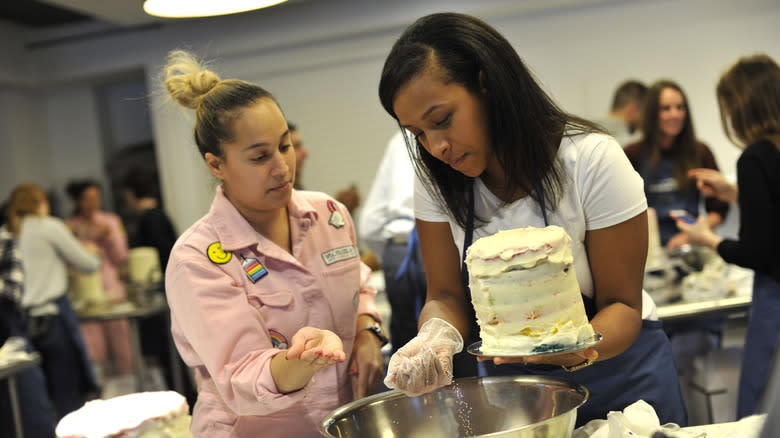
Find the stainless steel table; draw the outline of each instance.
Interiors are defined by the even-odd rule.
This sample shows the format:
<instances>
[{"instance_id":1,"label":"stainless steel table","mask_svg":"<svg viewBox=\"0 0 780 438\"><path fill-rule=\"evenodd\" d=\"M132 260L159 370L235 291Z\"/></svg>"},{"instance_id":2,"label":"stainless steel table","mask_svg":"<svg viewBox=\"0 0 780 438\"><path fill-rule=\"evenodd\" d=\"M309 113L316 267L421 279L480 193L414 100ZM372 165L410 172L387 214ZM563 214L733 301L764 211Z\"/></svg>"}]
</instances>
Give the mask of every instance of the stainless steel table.
<instances>
[{"instance_id":1,"label":"stainless steel table","mask_svg":"<svg viewBox=\"0 0 780 438\"><path fill-rule=\"evenodd\" d=\"M678 321L703 318L715 316L732 316L746 313L750 308L752 301L752 296L734 296L725 298L692 302L680 301L659 305L657 309L659 319L663 321Z\"/></svg>"},{"instance_id":2,"label":"stainless steel table","mask_svg":"<svg viewBox=\"0 0 780 438\"><path fill-rule=\"evenodd\" d=\"M8 379L9 394L16 437L19 438L24 438L24 434L23 429L16 385L16 374L28 368L35 366L41 361L38 353L31 353L27 359L18 360L14 360L7 363L0 363L0 380L4 379Z\"/></svg>"}]
</instances>

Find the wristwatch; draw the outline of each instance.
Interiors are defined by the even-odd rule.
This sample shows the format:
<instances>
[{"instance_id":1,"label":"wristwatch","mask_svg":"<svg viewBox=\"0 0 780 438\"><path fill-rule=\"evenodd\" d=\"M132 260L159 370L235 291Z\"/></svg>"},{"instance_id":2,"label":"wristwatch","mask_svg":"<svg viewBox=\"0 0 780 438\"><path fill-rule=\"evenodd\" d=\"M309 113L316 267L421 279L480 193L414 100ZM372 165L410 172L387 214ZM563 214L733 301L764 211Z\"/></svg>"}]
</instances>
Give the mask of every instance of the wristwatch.
<instances>
[{"instance_id":1,"label":"wristwatch","mask_svg":"<svg viewBox=\"0 0 780 438\"><path fill-rule=\"evenodd\" d=\"M361 328L358 332L365 330L372 332L380 341L382 346L386 345L389 341L389 339L383 332L381 324L377 321L373 321L371 325Z\"/></svg>"}]
</instances>

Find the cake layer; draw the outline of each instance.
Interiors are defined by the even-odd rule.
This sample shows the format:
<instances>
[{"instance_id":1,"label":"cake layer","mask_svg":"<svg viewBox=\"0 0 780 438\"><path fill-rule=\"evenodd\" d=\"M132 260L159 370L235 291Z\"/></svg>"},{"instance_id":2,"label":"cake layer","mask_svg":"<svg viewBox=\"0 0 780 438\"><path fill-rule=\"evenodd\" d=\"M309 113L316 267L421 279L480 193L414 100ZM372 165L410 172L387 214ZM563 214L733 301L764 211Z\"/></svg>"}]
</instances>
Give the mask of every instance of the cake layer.
<instances>
[{"instance_id":1,"label":"cake layer","mask_svg":"<svg viewBox=\"0 0 780 438\"><path fill-rule=\"evenodd\" d=\"M56 434L57 438L107 438L112 437L135 438L191 438L189 409L185 397L173 391L160 391L130 394L105 400L95 400L87 402L83 407L66 415L57 425Z\"/></svg>"}]
</instances>

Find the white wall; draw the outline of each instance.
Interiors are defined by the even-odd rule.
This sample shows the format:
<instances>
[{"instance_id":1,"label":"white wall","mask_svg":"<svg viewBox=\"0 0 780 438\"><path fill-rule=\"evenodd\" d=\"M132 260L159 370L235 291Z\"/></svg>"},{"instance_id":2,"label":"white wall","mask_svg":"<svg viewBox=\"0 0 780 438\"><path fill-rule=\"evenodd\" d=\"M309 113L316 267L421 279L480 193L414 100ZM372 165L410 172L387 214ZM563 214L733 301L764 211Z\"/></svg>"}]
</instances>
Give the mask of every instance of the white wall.
<instances>
[{"instance_id":1,"label":"white wall","mask_svg":"<svg viewBox=\"0 0 780 438\"><path fill-rule=\"evenodd\" d=\"M296 4L259 13L166 24L160 28L145 29L45 46L24 51L24 62L9 72L0 66L0 89L18 86L12 80L40 83L48 106L46 126L51 159L64 170L52 171L54 184L63 180L66 174L85 172L100 173L99 128L88 97L90 84L105 76L142 68L147 74L152 133L156 143L166 206L181 231L205 212L213 195L213 185L191 140L192 120L167 101L157 79L165 54L172 48L187 47L216 62L213 67L225 77L237 77L258 82L276 95L289 118L297 122L311 152L305 175L306 186L332 193L354 181L366 196L385 144L396 127L379 105L377 94L378 75L390 46L406 25L427 12L450 10L468 12L484 18L505 34L544 85L566 110L586 116L601 116L607 111L613 88L621 81L632 76L648 82L664 76L678 81L689 96L696 129L701 139L711 145L723 170L732 172L739 151L728 143L721 131L713 89L719 74L739 56L764 51L780 61L780 3L776 0L524 0L461 0L397 1L333 0ZM0 55L19 52L2 39ZM0 95L0 120L7 113L9 102ZM31 120L16 129L42 129ZM3 176L0 188L5 194L10 188ZM0 145L6 150L6 139L0 137ZM6 160L2 160L3 175L7 170Z\"/></svg>"}]
</instances>

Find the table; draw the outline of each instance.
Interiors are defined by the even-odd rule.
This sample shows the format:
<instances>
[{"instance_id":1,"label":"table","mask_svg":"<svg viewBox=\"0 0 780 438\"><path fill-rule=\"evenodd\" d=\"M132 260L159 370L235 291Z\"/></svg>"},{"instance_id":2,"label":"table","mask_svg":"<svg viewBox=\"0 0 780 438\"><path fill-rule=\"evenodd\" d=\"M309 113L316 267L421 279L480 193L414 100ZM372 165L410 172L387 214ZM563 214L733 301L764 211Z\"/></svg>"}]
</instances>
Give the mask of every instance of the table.
<instances>
[{"instance_id":1,"label":"table","mask_svg":"<svg viewBox=\"0 0 780 438\"><path fill-rule=\"evenodd\" d=\"M134 360L133 364L136 383L136 390L141 393L144 389L144 382L145 366L141 349L139 319L164 312L167 314L168 306L166 300L161 296L157 296L140 307L128 302L94 312L79 313L79 319L84 322L89 321L105 321L109 320L127 318L130 326L131 340L131 346ZM171 344L172 374L176 391L181 392L183 387L181 371L177 364L175 347L173 347L170 333L168 337Z\"/></svg>"},{"instance_id":2,"label":"table","mask_svg":"<svg viewBox=\"0 0 780 438\"><path fill-rule=\"evenodd\" d=\"M8 379L9 393L15 430L17 438L24 438L24 436L22 424L15 378L16 374L26 369L37 365L40 361L40 357L38 353L30 353L26 359L13 360L8 363L0 364L0 380L4 379Z\"/></svg>"},{"instance_id":3,"label":"table","mask_svg":"<svg viewBox=\"0 0 780 438\"><path fill-rule=\"evenodd\" d=\"M659 305L657 311L659 319L663 321L679 321L717 316L732 316L746 313L750 308L752 301L752 296L737 296L693 302L680 301Z\"/></svg>"}]
</instances>

